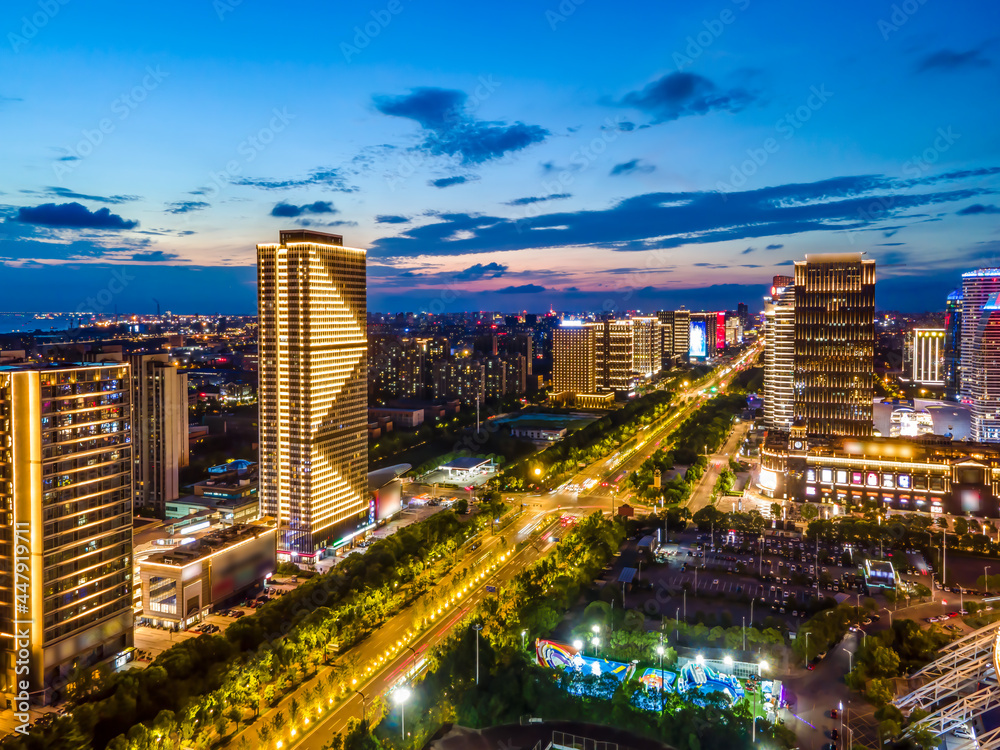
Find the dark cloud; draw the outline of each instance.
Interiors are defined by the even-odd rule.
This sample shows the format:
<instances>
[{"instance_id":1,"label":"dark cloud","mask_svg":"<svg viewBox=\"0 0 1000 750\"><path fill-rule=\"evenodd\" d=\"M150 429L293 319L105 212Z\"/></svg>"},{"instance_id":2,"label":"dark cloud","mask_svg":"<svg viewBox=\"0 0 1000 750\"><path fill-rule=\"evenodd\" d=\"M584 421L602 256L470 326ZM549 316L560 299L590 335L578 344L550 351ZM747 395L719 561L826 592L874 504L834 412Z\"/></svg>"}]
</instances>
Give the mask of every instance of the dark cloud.
<instances>
[{"instance_id":1,"label":"dark cloud","mask_svg":"<svg viewBox=\"0 0 1000 750\"><path fill-rule=\"evenodd\" d=\"M693 73L672 72L649 84L641 90L628 93L620 100L621 105L638 109L649 115L654 123L668 122L687 116L703 115L713 111L739 112L755 100L756 96L741 87L723 90L707 78Z\"/></svg>"},{"instance_id":2,"label":"dark cloud","mask_svg":"<svg viewBox=\"0 0 1000 750\"><path fill-rule=\"evenodd\" d=\"M617 164L611 169L609 174L613 176L635 174L644 174L653 172L656 168L654 165L642 163L641 159L633 159L629 161Z\"/></svg>"},{"instance_id":3,"label":"dark cloud","mask_svg":"<svg viewBox=\"0 0 1000 750\"><path fill-rule=\"evenodd\" d=\"M131 260L139 262L168 262L177 260L179 256L172 253L166 253L162 251L149 251L147 252L136 253L131 256Z\"/></svg>"},{"instance_id":4,"label":"dark cloud","mask_svg":"<svg viewBox=\"0 0 1000 750\"><path fill-rule=\"evenodd\" d=\"M31 190L22 190L21 192L27 194L42 195L71 200L82 200L116 205L139 200L142 196L132 195L120 195L104 196L81 193L57 186L49 186L37 191Z\"/></svg>"},{"instance_id":5,"label":"dark cloud","mask_svg":"<svg viewBox=\"0 0 1000 750\"><path fill-rule=\"evenodd\" d=\"M232 184L253 187L266 190L283 190L307 187L320 187L327 190L349 193L358 191L358 187L349 185L340 170L326 167L313 169L306 178L281 180L271 179L240 177L231 179ZM202 194L203 191L192 191L192 194Z\"/></svg>"},{"instance_id":6,"label":"dark cloud","mask_svg":"<svg viewBox=\"0 0 1000 750\"><path fill-rule=\"evenodd\" d=\"M557 193L544 196L529 196L508 201L503 205L514 206L521 206L554 200L566 199L573 196L569 193Z\"/></svg>"},{"instance_id":7,"label":"dark cloud","mask_svg":"<svg viewBox=\"0 0 1000 750\"><path fill-rule=\"evenodd\" d=\"M746 255L755 252L756 248L752 247L748 247L741 252L741 255Z\"/></svg>"},{"instance_id":8,"label":"dark cloud","mask_svg":"<svg viewBox=\"0 0 1000 750\"><path fill-rule=\"evenodd\" d=\"M753 264L742 264L738 267L745 268L759 268L763 267L761 265Z\"/></svg>"},{"instance_id":9,"label":"dark cloud","mask_svg":"<svg viewBox=\"0 0 1000 750\"><path fill-rule=\"evenodd\" d=\"M778 266L793 266L795 262L794 260L788 260L782 261L775 264L773 265Z\"/></svg>"},{"instance_id":10,"label":"dark cloud","mask_svg":"<svg viewBox=\"0 0 1000 750\"><path fill-rule=\"evenodd\" d=\"M785 246L782 244L770 244L766 246L767 251L768 250L774 250L781 249Z\"/></svg>"},{"instance_id":11,"label":"dark cloud","mask_svg":"<svg viewBox=\"0 0 1000 750\"><path fill-rule=\"evenodd\" d=\"M902 192L897 181L883 176L844 176L811 183L789 184L738 192L662 192L637 195L600 210L550 213L514 219L479 214L441 213L431 223L411 227L397 236L380 238L371 245L370 257L414 257L422 255L444 256L541 248L595 246L622 252L670 249L682 246L814 232L846 232L876 228L886 230L885 223L917 208L955 201L968 201L991 190L979 186L940 192Z\"/></svg>"},{"instance_id":12,"label":"dark cloud","mask_svg":"<svg viewBox=\"0 0 1000 750\"><path fill-rule=\"evenodd\" d=\"M20 223L57 228L80 228L118 230L134 229L138 225L138 221L127 220L116 214L112 214L107 207L92 212L81 204L73 202L64 204L49 203L33 207L21 207L13 220Z\"/></svg>"},{"instance_id":13,"label":"dark cloud","mask_svg":"<svg viewBox=\"0 0 1000 750\"><path fill-rule=\"evenodd\" d=\"M209 207L210 203L202 201L182 201L168 204L167 212L173 214L182 214L202 210Z\"/></svg>"},{"instance_id":14,"label":"dark cloud","mask_svg":"<svg viewBox=\"0 0 1000 750\"><path fill-rule=\"evenodd\" d=\"M295 221L296 225L304 227L354 227L358 226L358 222L348 220L322 221L300 218Z\"/></svg>"},{"instance_id":15,"label":"dark cloud","mask_svg":"<svg viewBox=\"0 0 1000 750\"><path fill-rule=\"evenodd\" d=\"M486 278L498 278L504 275L508 269L507 265L494 262L484 264L476 264L465 269L455 274L455 278L461 280L476 280Z\"/></svg>"},{"instance_id":16,"label":"dark cloud","mask_svg":"<svg viewBox=\"0 0 1000 750\"><path fill-rule=\"evenodd\" d=\"M399 224L408 223L412 220L408 217L397 215L377 215L375 221L380 224Z\"/></svg>"},{"instance_id":17,"label":"dark cloud","mask_svg":"<svg viewBox=\"0 0 1000 750\"><path fill-rule=\"evenodd\" d=\"M939 50L925 56L918 61L916 68L916 73L923 73L933 71L952 71L970 68L984 68L990 66L990 61L981 55L981 49L977 48L962 52L958 52L948 49Z\"/></svg>"},{"instance_id":18,"label":"dark cloud","mask_svg":"<svg viewBox=\"0 0 1000 750\"><path fill-rule=\"evenodd\" d=\"M477 120L466 111L468 95L461 91L429 87L413 88L408 95L393 96L377 95L373 99L376 109L383 114L416 121L427 134L419 148L430 155L460 157L462 164L482 164L543 141L551 134L546 128L517 122L511 124Z\"/></svg>"},{"instance_id":19,"label":"dark cloud","mask_svg":"<svg viewBox=\"0 0 1000 750\"><path fill-rule=\"evenodd\" d=\"M996 214L1000 213L1000 207L988 204L973 204L963 208L956 212L959 215L964 216L986 214Z\"/></svg>"},{"instance_id":20,"label":"dark cloud","mask_svg":"<svg viewBox=\"0 0 1000 750\"><path fill-rule=\"evenodd\" d=\"M328 201L316 201L310 204L296 205L281 201L272 208L270 215L274 217L292 218L304 215L308 213L313 214L334 214L340 212Z\"/></svg>"},{"instance_id":21,"label":"dark cloud","mask_svg":"<svg viewBox=\"0 0 1000 750\"><path fill-rule=\"evenodd\" d=\"M469 182L471 178L464 176L455 176L453 177L441 178L428 181L428 185L438 188L444 188Z\"/></svg>"},{"instance_id":22,"label":"dark cloud","mask_svg":"<svg viewBox=\"0 0 1000 750\"><path fill-rule=\"evenodd\" d=\"M510 286L495 290L492 292L499 294L530 294L539 293L547 291L544 286L533 284L523 284L525 285Z\"/></svg>"}]
</instances>

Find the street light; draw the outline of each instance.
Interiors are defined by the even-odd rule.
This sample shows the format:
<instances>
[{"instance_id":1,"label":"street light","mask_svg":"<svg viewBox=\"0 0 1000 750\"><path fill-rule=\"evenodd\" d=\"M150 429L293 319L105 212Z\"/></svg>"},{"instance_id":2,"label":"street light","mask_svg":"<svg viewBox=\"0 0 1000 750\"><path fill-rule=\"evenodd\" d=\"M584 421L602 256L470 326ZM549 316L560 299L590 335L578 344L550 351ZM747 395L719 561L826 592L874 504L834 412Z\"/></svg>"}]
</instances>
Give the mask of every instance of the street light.
<instances>
[{"instance_id":1,"label":"street light","mask_svg":"<svg viewBox=\"0 0 1000 750\"><path fill-rule=\"evenodd\" d=\"M522 642L522 649L523 651L526 647L525 640L527 632L528 631L524 628L521 632Z\"/></svg>"},{"instance_id":2,"label":"street light","mask_svg":"<svg viewBox=\"0 0 1000 750\"><path fill-rule=\"evenodd\" d=\"M984 592L987 596L989 594L988 577L988 571L991 566L984 566Z\"/></svg>"},{"instance_id":3,"label":"street light","mask_svg":"<svg viewBox=\"0 0 1000 750\"><path fill-rule=\"evenodd\" d=\"M853 669L853 654L850 650L845 647L845 648L842 649L847 653L848 653L849 659L849 672L854 670Z\"/></svg>"},{"instance_id":4,"label":"street light","mask_svg":"<svg viewBox=\"0 0 1000 750\"><path fill-rule=\"evenodd\" d=\"M575 639L572 644L575 650L579 651L578 652L582 650L583 646L583 641L579 639Z\"/></svg>"},{"instance_id":5,"label":"street light","mask_svg":"<svg viewBox=\"0 0 1000 750\"><path fill-rule=\"evenodd\" d=\"M411 695L411 691L405 686L401 686L394 692L394 701L400 706L401 716L401 738L405 738L405 704L409 699Z\"/></svg>"},{"instance_id":6,"label":"street light","mask_svg":"<svg viewBox=\"0 0 1000 750\"><path fill-rule=\"evenodd\" d=\"M723 660L725 665L728 667L732 667L733 665L733 660L731 656L727 654L728 655L725 655Z\"/></svg>"},{"instance_id":7,"label":"street light","mask_svg":"<svg viewBox=\"0 0 1000 750\"><path fill-rule=\"evenodd\" d=\"M594 647L594 654L596 658L598 655L598 649L601 644L600 638L595 635L592 639L592 643Z\"/></svg>"},{"instance_id":8,"label":"street light","mask_svg":"<svg viewBox=\"0 0 1000 750\"><path fill-rule=\"evenodd\" d=\"M480 684L479 683L479 634L483 627L483 625L479 623L473 624L473 628L476 632L476 685Z\"/></svg>"}]
</instances>

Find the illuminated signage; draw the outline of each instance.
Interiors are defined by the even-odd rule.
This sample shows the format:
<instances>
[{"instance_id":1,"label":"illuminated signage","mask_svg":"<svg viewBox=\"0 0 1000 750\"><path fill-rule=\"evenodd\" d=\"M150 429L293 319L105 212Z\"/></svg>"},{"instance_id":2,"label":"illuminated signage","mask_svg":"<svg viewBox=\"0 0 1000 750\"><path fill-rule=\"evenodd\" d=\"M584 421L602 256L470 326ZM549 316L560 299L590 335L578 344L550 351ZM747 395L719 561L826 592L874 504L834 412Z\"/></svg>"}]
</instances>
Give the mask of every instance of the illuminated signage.
<instances>
[{"instance_id":1,"label":"illuminated signage","mask_svg":"<svg viewBox=\"0 0 1000 750\"><path fill-rule=\"evenodd\" d=\"M882 487L884 488L891 489L895 487L894 475L888 473L883 475L882 480Z\"/></svg>"},{"instance_id":2,"label":"illuminated signage","mask_svg":"<svg viewBox=\"0 0 1000 750\"><path fill-rule=\"evenodd\" d=\"M689 334L689 356L692 358L699 358L703 359L707 357L707 342L706 323L704 320L690 321Z\"/></svg>"},{"instance_id":3,"label":"illuminated signage","mask_svg":"<svg viewBox=\"0 0 1000 750\"><path fill-rule=\"evenodd\" d=\"M807 495L811 496L815 496L816 494L816 487L812 486L807 486L805 491Z\"/></svg>"},{"instance_id":4,"label":"illuminated signage","mask_svg":"<svg viewBox=\"0 0 1000 750\"><path fill-rule=\"evenodd\" d=\"M809 482L816 482L816 473L815 469L806 469L806 480Z\"/></svg>"},{"instance_id":5,"label":"illuminated signage","mask_svg":"<svg viewBox=\"0 0 1000 750\"><path fill-rule=\"evenodd\" d=\"M833 471L828 468L822 468L820 472L821 481L825 483L830 483L833 479Z\"/></svg>"},{"instance_id":6,"label":"illuminated signage","mask_svg":"<svg viewBox=\"0 0 1000 750\"><path fill-rule=\"evenodd\" d=\"M852 472L852 476L851 483L855 485L863 485L863 477L861 472Z\"/></svg>"},{"instance_id":7,"label":"illuminated signage","mask_svg":"<svg viewBox=\"0 0 1000 750\"><path fill-rule=\"evenodd\" d=\"M904 489L910 489L911 485L911 479L910 475L905 474L901 474L897 476L897 484L899 488Z\"/></svg>"},{"instance_id":8,"label":"illuminated signage","mask_svg":"<svg viewBox=\"0 0 1000 750\"><path fill-rule=\"evenodd\" d=\"M873 472L868 472L866 476L866 485L870 487L878 487L878 477L877 473Z\"/></svg>"},{"instance_id":9,"label":"illuminated signage","mask_svg":"<svg viewBox=\"0 0 1000 750\"><path fill-rule=\"evenodd\" d=\"M847 470L837 470L836 475L836 482L839 484L847 484Z\"/></svg>"}]
</instances>

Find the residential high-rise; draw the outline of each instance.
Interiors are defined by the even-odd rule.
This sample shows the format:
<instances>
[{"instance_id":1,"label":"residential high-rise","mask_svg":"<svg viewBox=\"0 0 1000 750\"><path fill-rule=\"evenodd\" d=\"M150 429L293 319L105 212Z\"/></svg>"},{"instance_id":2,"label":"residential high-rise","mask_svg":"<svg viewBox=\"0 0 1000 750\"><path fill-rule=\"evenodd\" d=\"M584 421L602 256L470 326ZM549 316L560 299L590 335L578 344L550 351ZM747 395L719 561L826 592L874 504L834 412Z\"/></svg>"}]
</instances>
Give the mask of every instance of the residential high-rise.
<instances>
[{"instance_id":1,"label":"residential high-rise","mask_svg":"<svg viewBox=\"0 0 1000 750\"><path fill-rule=\"evenodd\" d=\"M328 547L341 545L374 524L367 491L366 262L364 250L344 246L340 235L304 230L280 231L279 243L257 245L260 370L260 491L262 512L277 519L279 559L313 561Z\"/></svg>"},{"instance_id":2,"label":"residential high-rise","mask_svg":"<svg viewBox=\"0 0 1000 750\"><path fill-rule=\"evenodd\" d=\"M445 360L437 362L433 365L433 395L435 399L458 398L465 404L483 403L486 397L486 372L482 361L467 359Z\"/></svg>"},{"instance_id":3,"label":"residential high-rise","mask_svg":"<svg viewBox=\"0 0 1000 750\"><path fill-rule=\"evenodd\" d=\"M133 644L132 561L132 442L129 364L122 363L0 365L0 564L5 572L0 590L0 647L3 653L4 692L12 698L27 680L29 692L47 702L53 689L61 688L76 667L87 667L122 652Z\"/></svg>"},{"instance_id":4,"label":"residential high-rise","mask_svg":"<svg viewBox=\"0 0 1000 750\"><path fill-rule=\"evenodd\" d=\"M672 366L676 355L674 348L674 311L657 311L657 318L660 324L661 344L661 369L667 370Z\"/></svg>"},{"instance_id":5,"label":"residential high-rise","mask_svg":"<svg viewBox=\"0 0 1000 750\"><path fill-rule=\"evenodd\" d=\"M945 398L953 400L959 398L961 381L961 341L963 302L961 287L948 295L946 302L945 326L944 363L944 372Z\"/></svg>"},{"instance_id":6,"label":"residential high-rise","mask_svg":"<svg viewBox=\"0 0 1000 750\"><path fill-rule=\"evenodd\" d=\"M974 341L978 332L982 309L990 297L1000 292L1000 268L983 268L964 273L962 279L961 341L960 386L962 396L971 398L974 386L966 375L972 366L974 355Z\"/></svg>"},{"instance_id":7,"label":"residential high-rise","mask_svg":"<svg viewBox=\"0 0 1000 750\"><path fill-rule=\"evenodd\" d=\"M916 328L912 332L912 352L911 356L912 368L910 375L913 382L926 385L934 385L939 386L944 384L943 367L945 329Z\"/></svg>"},{"instance_id":8,"label":"residential high-rise","mask_svg":"<svg viewBox=\"0 0 1000 750\"><path fill-rule=\"evenodd\" d=\"M593 394L597 392L596 342L597 330L595 326L576 321L567 320L553 330L553 382L552 389L554 393L570 393Z\"/></svg>"},{"instance_id":9,"label":"residential high-rise","mask_svg":"<svg viewBox=\"0 0 1000 750\"><path fill-rule=\"evenodd\" d=\"M806 433L826 436L869 436L873 430L874 360L875 261L863 258L862 253L807 254L806 260L795 262L795 338L794 409L796 421L801 420Z\"/></svg>"},{"instance_id":10,"label":"residential high-rise","mask_svg":"<svg viewBox=\"0 0 1000 750\"><path fill-rule=\"evenodd\" d=\"M794 387L795 321L795 293L794 278L787 276L775 276L769 294L765 299L765 348L764 407L765 421L772 430L789 431L794 420Z\"/></svg>"},{"instance_id":11,"label":"residential high-rise","mask_svg":"<svg viewBox=\"0 0 1000 750\"><path fill-rule=\"evenodd\" d=\"M975 333L970 342L971 360L963 360L968 363L967 370L963 362L963 386L972 402L972 439L977 442L1000 442L1000 293L994 293L977 309L978 325Z\"/></svg>"},{"instance_id":12,"label":"residential high-rise","mask_svg":"<svg viewBox=\"0 0 1000 750\"><path fill-rule=\"evenodd\" d=\"M689 356L690 340L690 332L691 312L682 308L673 312L673 354L686 360Z\"/></svg>"},{"instance_id":13,"label":"residential high-rise","mask_svg":"<svg viewBox=\"0 0 1000 750\"><path fill-rule=\"evenodd\" d=\"M132 412L135 507L151 509L158 517L164 517L166 504L179 498L179 468L187 466L189 453L187 375L170 364L168 354L138 354L130 357L132 386Z\"/></svg>"}]
</instances>

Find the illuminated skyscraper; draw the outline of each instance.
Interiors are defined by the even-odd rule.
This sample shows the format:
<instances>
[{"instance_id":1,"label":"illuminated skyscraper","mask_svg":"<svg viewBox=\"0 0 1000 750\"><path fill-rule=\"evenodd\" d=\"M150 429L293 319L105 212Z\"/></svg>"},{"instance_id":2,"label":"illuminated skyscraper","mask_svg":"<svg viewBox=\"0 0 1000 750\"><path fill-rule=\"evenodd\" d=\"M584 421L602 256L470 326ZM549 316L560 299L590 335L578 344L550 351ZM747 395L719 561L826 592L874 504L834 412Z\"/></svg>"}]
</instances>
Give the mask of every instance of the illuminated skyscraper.
<instances>
[{"instance_id":1,"label":"illuminated skyscraper","mask_svg":"<svg viewBox=\"0 0 1000 750\"><path fill-rule=\"evenodd\" d=\"M577 321L565 321L553 331L553 393L570 393L593 394L597 392L596 339L596 327Z\"/></svg>"},{"instance_id":2,"label":"illuminated skyscraper","mask_svg":"<svg viewBox=\"0 0 1000 750\"><path fill-rule=\"evenodd\" d=\"M281 231L279 244L258 244L258 286L260 373L260 491L262 512L275 518L279 526L278 548L281 559L315 560L326 548L346 543L351 537L374 525L374 512L369 507L367 488L366 331L366 251L344 246L340 235L301 230Z\"/></svg>"},{"instance_id":3,"label":"illuminated skyscraper","mask_svg":"<svg viewBox=\"0 0 1000 750\"><path fill-rule=\"evenodd\" d=\"M774 276L769 297L765 297L765 351L764 406L765 420L772 429L788 432L794 419L794 388L795 318L795 293L794 278L786 276Z\"/></svg>"},{"instance_id":4,"label":"illuminated skyscraper","mask_svg":"<svg viewBox=\"0 0 1000 750\"><path fill-rule=\"evenodd\" d=\"M963 376L963 388L968 388L968 396L972 402L972 439L977 442L1000 442L1000 293L994 293L977 310L978 326L970 344L971 358L968 368L962 371L968 374L967 381Z\"/></svg>"},{"instance_id":5,"label":"illuminated skyscraper","mask_svg":"<svg viewBox=\"0 0 1000 750\"><path fill-rule=\"evenodd\" d=\"M961 395L970 398L974 390L983 390L973 384L971 378L974 356L974 341L977 336L982 309L992 295L1000 294L1000 268L982 268L962 274L961 348L960 379Z\"/></svg>"},{"instance_id":6,"label":"illuminated skyscraper","mask_svg":"<svg viewBox=\"0 0 1000 750\"><path fill-rule=\"evenodd\" d=\"M141 354L130 357L132 387L135 505L153 510L158 517L164 518L166 503L179 498L179 468L188 465L188 403L186 374L169 364L169 356L165 354Z\"/></svg>"},{"instance_id":7,"label":"illuminated skyscraper","mask_svg":"<svg viewBox=\"0 0 1000 750\"><path fill-rule=\"evenodd\" d=\"M795 342L794 409L796 421L801 420L806 433L825 436L869 436L873 429L874 362L875 260L862 258L862 253L808 254L805 260L795 262Z\"/></svg>"},{"instance_id":8,"label":"illuminated skyscraper","mask_svg":"<svg viewBox=\"0 0 1000 750\"><path fill-rule=\"evenodd\" d=\"M132 443L129 364L117 363L0 366L0 564L4 573L0 587L0 650L3 658L4 692L11 698L25 679L33 696L48 701L52 690L63 687L76 667L86 667L121 653L133 643L132 562ZM16 645L12 634L25 634ZM16 672L19 658L26 671Z\"/></svg>"},{"instance_id":9,"label":"illuminated skyscraper","mask_svg":"<svg viewBox=\"0 0 1000 750\"><path fill-rule=\"evenodd\" d=\"M662 367L661 349L662 345L661 324L655 316L637 316L630 319L632 324L634 345L634 368L637 374L645 378L649 378L660 371Z\"/></svg>"}]
</instances>

